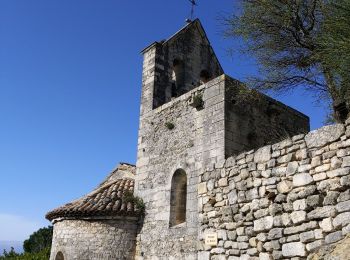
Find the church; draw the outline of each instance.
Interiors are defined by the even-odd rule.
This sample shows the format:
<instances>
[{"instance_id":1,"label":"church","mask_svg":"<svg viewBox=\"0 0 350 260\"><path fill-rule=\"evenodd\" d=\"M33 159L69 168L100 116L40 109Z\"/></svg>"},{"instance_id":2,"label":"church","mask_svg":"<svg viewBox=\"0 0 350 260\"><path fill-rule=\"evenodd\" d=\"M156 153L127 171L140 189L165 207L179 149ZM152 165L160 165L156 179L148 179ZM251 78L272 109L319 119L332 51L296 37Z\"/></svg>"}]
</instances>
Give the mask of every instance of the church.
<instances>
[{"instance_id":1,"label":"church","mask_svg":"<svg viewBox=\"0 0 350 260\"><path fill-rule=\"evenodd\" d=\"M335 204L342 201L337 200L347 189L348 182L340 180L349 173L350 159L347 164L349 128L345 125L334 125L309 133L309 117L261 93L250 89L240 82L225 74L200 21L186 21L186 25L168 39L154 42L142 50L143 60L141 99L136 166L121 162L94 191L47 213L46 218L53 223L54 229L50 260L127 259L204 259L292 259L303 259L321 245L337 242L326 237L334 231L331 227L323 230L321 222L350 210L338 210ZM324 204L329 192L335 192L338 197ZM340 154L330 151L341 148L345 151ZM337 231L346 225L337 222ZM340 182L339 187L333 185L334 178ZM303 239L306 231L311 232L308 238ZM309 197L314 198L318 202L308 202ZM318 201L321 193L324 200Z\"/></svg>"}]
</instances>

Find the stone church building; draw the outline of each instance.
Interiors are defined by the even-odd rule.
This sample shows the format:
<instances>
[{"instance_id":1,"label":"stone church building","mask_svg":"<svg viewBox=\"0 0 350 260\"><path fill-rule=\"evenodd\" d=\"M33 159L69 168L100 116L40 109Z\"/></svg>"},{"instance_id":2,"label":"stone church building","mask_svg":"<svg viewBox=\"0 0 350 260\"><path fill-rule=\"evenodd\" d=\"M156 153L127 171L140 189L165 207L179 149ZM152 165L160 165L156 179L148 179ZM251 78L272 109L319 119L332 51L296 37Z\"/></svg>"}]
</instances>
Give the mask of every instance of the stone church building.
<instances>
[{"instance_id":1,"label":"stone church building","mask_svg":"<svg viewBox=\"0 0 350 260\"><path fill-rule=\"evenodd\" d=\"M327 197L330 190L339 196L347 190L345 179L341 184L341 188L334 188L333 182L324 183L321 190L317 182L348 175L346 159L349 152L347 139L350 131L342 124L305 135L309 130L309 117L263 94L250 90L237 80L225 75L199 19L189 22L180 30L166 40L155 42L143 50L142 90L136 166L122 163L91 193L49 212L46 216L54 225L51 260L128 259L287 259L295 257L304 258L317 247L309 245L316 242L319 247L327 242L327 234L333 234L333 227L323 230L320 223L339 213L350 209L338 210L334 203L319 202L317 196ZM330 148L330 142L345 142L342 154L330 150L340 149L338 144ZM320 207L322 212L316 218L309 214ZM328 171L339 169L344 172L328 175ZM307 198L314 196L315 203L307 204ZM312 232L305 240L302 235L304 231ZM344 226L338 224L337 233ZM299 226L296 231L288 230ZM325 174L316 178L315 174ZM328 157L321 154L328 153Z\"/></svg>"}]
</instances>

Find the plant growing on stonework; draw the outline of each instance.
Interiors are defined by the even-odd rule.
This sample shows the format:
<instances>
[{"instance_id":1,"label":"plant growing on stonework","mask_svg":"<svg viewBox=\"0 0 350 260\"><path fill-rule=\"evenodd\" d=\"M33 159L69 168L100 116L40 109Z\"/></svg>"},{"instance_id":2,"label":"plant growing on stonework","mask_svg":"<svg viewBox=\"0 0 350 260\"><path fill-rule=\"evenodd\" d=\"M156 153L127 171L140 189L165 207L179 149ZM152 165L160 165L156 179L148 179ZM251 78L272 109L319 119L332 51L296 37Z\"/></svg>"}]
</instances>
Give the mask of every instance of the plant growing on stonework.
<instances>
[{"instance_id":1,"label":"plant growing on stonework","mask_svg":"<svg viewBox=\"0 0 350 260\"><path fill-rule=\"evenodd\" d=\"M191 106L197 109L197 110L203 108L203 103L204 105L203 98L202 94L198 94L194 96L192 102Z\"/></svg>"},{"instance_id":2,"label":"plant growing on stonework","mask_svg":"<svg viewBox=\"0 0 350 260\"><path fill-rule=\"evenodd\" d=\"M171 130L175 128L175 125L171 122L166 122L165 125L169 130Z\"/></svg>"},{"instance_id":3,"label":"plant growing on stonework","mask_svg":"<svg viewBox=\"0 0 350 260\"><path fill-rule=\"evenodd\" d=\"M129 191L125 191L123 195L123 199L126 203L130 203L134 204L139 211L143 214L145 210L145 205L142 199L142 198L139 197L134 195L133 192Z\"/></svg>"}]
</instances>

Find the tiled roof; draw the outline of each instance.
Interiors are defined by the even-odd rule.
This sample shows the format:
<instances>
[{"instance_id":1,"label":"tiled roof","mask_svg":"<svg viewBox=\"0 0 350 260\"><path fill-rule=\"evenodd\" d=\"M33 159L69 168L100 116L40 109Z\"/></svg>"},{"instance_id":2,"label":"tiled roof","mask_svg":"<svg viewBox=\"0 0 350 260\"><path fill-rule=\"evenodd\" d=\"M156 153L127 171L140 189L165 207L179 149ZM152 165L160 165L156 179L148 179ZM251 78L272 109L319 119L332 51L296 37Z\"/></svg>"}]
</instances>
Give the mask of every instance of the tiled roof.
<instances>
[{"instance_id":1,"label":"tiled roof","mask_svg":"<svg viewBox=\"0 0 350 260\"><path fill-rule=\"evenodd\" d=\"M135 206L133 202L125 201L124 195L125 193L132 194L134 190L134 180L130 178L115 179L110 177L115 174L119 169L117 169L98 187L95 190L79 199L64 205L47 213L46 218L50 221L57 218L63 218L65 217L74 218L116 216L137 216L141 214L141 211Z\"/></svg>"}]
</instances>

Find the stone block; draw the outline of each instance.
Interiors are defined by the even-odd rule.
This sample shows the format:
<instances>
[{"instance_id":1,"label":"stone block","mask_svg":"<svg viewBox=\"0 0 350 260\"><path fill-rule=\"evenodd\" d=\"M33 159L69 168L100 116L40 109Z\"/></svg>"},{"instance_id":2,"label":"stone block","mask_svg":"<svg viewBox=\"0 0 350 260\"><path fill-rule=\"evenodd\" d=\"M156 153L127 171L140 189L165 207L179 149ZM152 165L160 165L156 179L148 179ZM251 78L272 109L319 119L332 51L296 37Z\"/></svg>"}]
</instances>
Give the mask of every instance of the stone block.
<instances>
[{"instance_id":1,"label":"stone block","mask_svg":"<svg viewBox=\"0 0 350 260\"><path fill-rule=\"evenodd\" d=\"M254 162L259 163L263 163L269 161L271 158L271 145L270 145L263 147L257 150L254 155Z\"/></svg>"},{"instance_id":2,"label":"stone block","mask_svg":"<svg viewBox=\"0 0 350 260\"><path fill-rule=\"evenodd\" d=\"M335 178L333 177L348 175L350 172L350 168L342 168L338 169L327 172L327 177L330 178Z\"/></svg>"},{"instance_id":3,"label":"stone block","mask_svg":"<svg viewBox=\"0 0 350 260\"><path fill-rule=\"evenodd\" d=\"M315 238L315 236L314 231L306 231L308 232L304 232L300 234L300 241L303 242L310 242L314 240Z\"/></svg>"},{"instance_id":4,"label":"stone block","mask_svg":"<svg viewBox=\"0 0 350 260\"><path fill-rule=\"evenodd\" d=\"M350 186L350 176L344 176L342 177L341 177L340 181L340 185L343 186Z\"/></svg>"},{"instance_id":5,"label":"stone block","mask_svg":"<svg viewBox=\"0 0 350 260\"><path fill-rule=\"evenodd\" d=\"M347 190L341 193L340 194L337 200L339 202L343 202L349 200L350 200L350 191L348 188Z\"/></svg>"},{"instance_id":6,"label":"stone block","mask_svg":"<svg viewBox=\"0 0 350 260\"><path fill-rule=\"evenodd\" d=\"M271 255L268 253L260 253L259 256L259 260L272 260L273 259Z\"/></svg>"},{"instance_id":7,"label":"stone block","mask_svg":"<svg viewBox=\"0 0 350 260\"><path fill-rule=\"evenodd\" d=\"M286 154L288 155L281 156L277 158L278 165L279 164L281 164L289 162L292 160L293 154Z\"/></svg>"},{"instance_id":8,"label":"stone block","mask_svg":"<svg viewBox=\"0 0 350 260\"><path fill-rule=\"evenodd\" d=\"M327 178L327 174L325 172L321 172L323 173L315 174L314 173L313 178L315 182L321 181L326 179Z\"/></svg>"},{"instance_id":9,"label":"stone block","mask_svg":"<svg viewBox=\"0 0 350 260\"><path fill-rule=\"evenodd\" d=\"M350 211L350 200L342 202L341 202L336 205L336 208L338 212L341 212Z\"/></svg>"},{"instance_id":10,"label":"stone block","mask_svg":"<svg viewBox=\"0 0 350 260\"><path fill-rule=\"evenodd\" d=\"M343 212L345 213L341 213L334 218L333 221L333 227L336 228L347 225L348 224L350 224L350 212Z\"/></svg>"},{"instance_id":11,"label":"stone block","mask_svg":"<svg viewBox=\"0 0 350 260\"><path fill-rule=\"evenodd\" d=\"M307 213L304 211L295 211L290 214L290 215L292 222L295 224L303 222L306 220Z\"/></svg>"},{"instance_id":12,"label":"stone block","mask_svg":"<svg viewBox=\"0 0 350 260\"><path fill-rule=\"evenodd\" d=\"M254 231L258 232L261 231L270 230L273 226L273 218L272 216L268 216L254 221Z\"/></svg>"},{"instance_id":13,"label":"stone block","mask_svg":"<svg viewBox=\"0 0 350 260\"><path fill-rule=\"evenodd\" d=\"M269 231L268 235L268 239L271 240L278 239L282 237L283 231L282 233L283 229L281 228L273 228Z\"/></svg>"},{"instance_id":14,"label":"stone block","mask_svg":"<svg viewBox=\"0 0 350 260\"><path fill-rule=\"evenodd\" d=\"M223 178L219 179L218 183L219 187L223 187L228 186L228 179L226 178Z\"/></svg>"},{"instance_id":15,"label":"stone block","mask_svg":"<svg viewBox=\"0 0 350 260\"><path fill-rule=\"evenodd\" d=\"M264 243L263 247L266 251L271 252L271 251L280 249L280 244L278 240L271 240L273 241L269 241L265 243Z\"/></svg>"},{"instance_id":16,"label":"stone block","mask_svg":"<svg viewBox=\"0 0 350 260\"><path fill-rule=\"evenodd\" d=\"M321 157L319 156L315 156L317 157L312 158L311 163L311 167L314 168L320 165L321 165Z\"/></svg>"},{"instance_id":17,"label":"stone block","mask_svg":"<svg viewBox=\"0 0 350 260\"><path fill-rule=\"evenodd\" d=\"M336 169L342 166L342 162L339 158L335 157L334 156L331 160L331 167L332 169Z\"/></svg>"},{"instance_id":18,"label":"stone block","mask_svg":"<svg viewBox=\"0 0 350 260\"><path fill-rule=\"evenodd\" d=\"M284 257L306 256L306 253L305 246L303 243L299 242L294 242L290 243L287 243L282 245L282 253Z\"/></svg>"},{"instance_id":19,"label":"stone block","mask_svg":"<svg viewBox=\"0 0 350 260\"><path fill-rule=\"evenodd\" d=\"M287 180L283 181L277 184L277 189L279 193L287 193L291 191L293 186L293 183L290 181Z\"/></svg>"},{"instance_id":20,"label":"stone block","mask_svg":"<svg viewBox=\"0 0 350 260\"><path fill-rule=\"evenodd\" d=\"M325 238L325 242L326 244L330 244L338 241L342 239L343 237L342 231L337 231L332 233L331 233L326 236Z\"/></svg>"},{"instance_id":21,"label":"stone block","mask_svg":"<svg viewBox=\"0 0 350 260\"><path fill-rule=\"evenodd\" d=\"M292 175L296 173L298 169L299 165L298 162L289 162L287 166L286 173L288 175Z\"/></svg>"},{"instance_id":22,"label":"stone block","mask_svg":"<svg viewBox=\"0 0 350 260\"><path fill-rule=\"evenodd\" d=\"M300 165L298 168L298 172L300 173L309 172L311 169L311 165L309 164L302 164L304 165Z\"/></svg>"},{"instance_id":23,"label":"stone block","mask_svg":"<svg viewBox=\"0 0 350 260\"><path fill-rule=\"evenodd\" d=\"M324 207L319 207L308 213L307 216L310 220L315 219L320 219L334 216L336 212L335 207L333 206L322 206Z\"/></svg>"},{"instance_id":24,"label":"stone block","mask_svg":"<svg viewBox=\"0 0 350 260\"><path fill-rule=\"evenodd\" d=\"M307 208L306 199L300 199L302 200L297 200L293 202L293 209L296 211L301 210L305 210Z\"/></svg>"},{"instance_id":25,"label":"stone block","mask_svg":"<svg viewBox=\"0 0 350 260\"><path fill-rule=\"evenodd\" d=\"M350 156L345 157L343 158L342 167L350 167Z\"/></svg>"},{"instance_id":26,"label":"stone block","mask_svg":"<svg viewBox=\"0 0 350 260\"><path fill-rule=\"evenodd\" d=\"M337 124L333 125L325 126L317 130L312 131L308 133L305 137L306 145L309 148L323 147L324 146L339 139L345 132L345 128L344 125L340 124Z\"/></svg>"},{"instance_id":27,"label":"stone block","mask_svg":"<svg viewBox=\"0 0 350 260\"><path fill-rule=\"evenodd\" d=\"M307 185L313 182L313 179L311 175L307 173L300 173L302 174L297 174L293 176L293 186L298 187Z\"/></svg>"},{"instance_id":28,"label":"stone block","mask_svg":"<svg viewBox=\"0 0 350 260\"><path fill-rule=\"evenodd\" d=\"M344 236L350 233L350 224L342 228L342 233Z\"/></svg>"},{"instance_id":29,"label":"stone block","mask_svg":"<svg viewBox=\"0 0 350 260\"><path fill-rule=\"evenodd\" d=\"M313 251L324 245L324 241L322 240L318 240L311 243L308 243L306 246L307 251Z\"/></svg>"},{"instance_id":30,"label":"stone block","mask_svg":"<svg viewBox=\"0 0 350 260\"><path fill-rule=\"evenodd\" d=\"M228 193L227 197L228 195L229 204L232 205L236 203L238 199L238 196L236 191L234 190L232 191L229 193Z\"/></svg>"},{"instance_id":31,"label":"stone block","mask_svg":"<svg viewBox=\"0 0 350 260\"><path fill-rule=\"evenodd\" d=\"M198 194L203 194L207 192L207 183L205 182L198 184Z\"/></svg>"},{"instance_id":32,"label":"stone block","mask_svg":"<svg viewBox=\"0 0 350 260\"><path fill-rule=\"evenodd\" d=\"M315 172L318 173L328 171L331 167L331 165L329 164L324 164L315 168Z\"/></svg>"},{"instance_id":33,"label":"stone block","mask_svg":"<svg viewBox=\"0 0 350 260\"><path fill-rule=\"evenodd\" d=\"M322 199L323 198L319 195L312 195L308 197L307 196L306 202L307 206L311 208L316 208L317 206L321 206L323 202Z\"/></svg>"},{"instance_id":34,"label":"stone block","mask_svg":"<svg viewBox=\"0 0 350 260\"><path fill-rule=\"evenodd\" d=\"M337 202L337 198L338 198L340 193L335 191L329 191L324 199L323 204L326 205L335 205Z\"/></svg>"},{"instance_id":35,"label":"stone block","mask_svg":"<svg viewBox=\"0 0 350 260\"><path fill-rule=\"evenodd\" d=\"M319 224L323 231L325 232L329 232L333 230L333 228L332 219L330 218L326 218L322 220Z\"/></svg>"}]
</instances>

